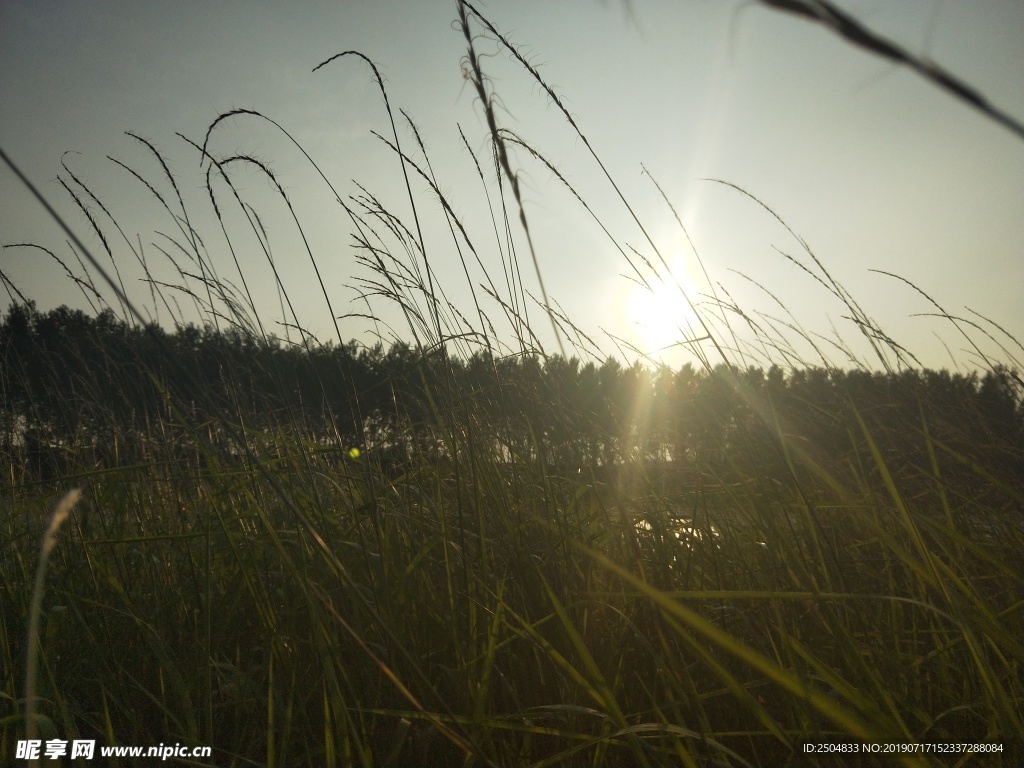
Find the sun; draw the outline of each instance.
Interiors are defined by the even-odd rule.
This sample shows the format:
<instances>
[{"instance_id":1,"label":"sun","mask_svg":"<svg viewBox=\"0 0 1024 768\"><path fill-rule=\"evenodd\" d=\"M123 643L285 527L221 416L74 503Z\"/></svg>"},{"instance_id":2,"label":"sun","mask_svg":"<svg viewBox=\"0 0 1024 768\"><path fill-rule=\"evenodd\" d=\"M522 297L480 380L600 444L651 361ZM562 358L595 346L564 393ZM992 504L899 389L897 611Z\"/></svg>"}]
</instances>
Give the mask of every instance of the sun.
<instances>
[{"instance_id":1,"label":"sun","mask_svg":"<svg viewBox=\"0 0 1024 768\"><path fill-rule=\"evenodd\" d=\"M680 350L679 343L695 337L699 323L692 307L698 297L688 276L684 259L679 254L670 263L671 269L647 277L648 287L638 282L633 285L627 303L628 318L633 325L639 341L640 350L655 359L663 358L666 353Z\"/></svg>"}]
</instances>

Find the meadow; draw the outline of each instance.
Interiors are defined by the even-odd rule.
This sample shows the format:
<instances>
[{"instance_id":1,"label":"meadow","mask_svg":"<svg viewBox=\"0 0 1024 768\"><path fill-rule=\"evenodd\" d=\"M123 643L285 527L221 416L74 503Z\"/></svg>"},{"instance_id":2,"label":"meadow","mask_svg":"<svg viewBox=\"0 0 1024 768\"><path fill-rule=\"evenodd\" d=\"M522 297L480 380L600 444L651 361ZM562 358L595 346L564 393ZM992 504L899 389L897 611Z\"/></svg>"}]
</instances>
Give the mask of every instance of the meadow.
<instances>
[{"instance_id":1,"label":"meadow","mask_svg":"<svg viewBox=\"0 0 1024 768\"><path fill-rule=\"evenodd\" d=\"M150 283L151 296L171 314L183 296L203 321L164 329L148 321L81 240L71 246L75 259L32 245L62 264L94 311L40 311L3 276L13 299L0 324L3 605L0 759L11 764L18 738L96 739L102 745L209 744L215 757L178 764L230 766L579 765L696 766L824 765L1017 765L1024 755L1024 384L1015 365L1024 347L990 318L964 319L935 307L977 353L977 372L928 371L879 328L808 247L802 266L855 317L871 356L791 322L756 316L717 294L694 304L693 364L674 369L595 356L594 341L545 295L532 298L523 281L537 266L512 151L531 153L587 207L550 160L502 126L474 34L484 35L517 61L591 153L584 133L540 75L471 4L458 6L467 46L465 76L478 95L493 154L478 169L482 189L496 189L493 222L460 222L411 119L398 128L383 82L368 58L350 51L320 65L369 67L392 123L391 145L415 220L390 213L369 191L336 202L351 222L368 318L387 303L408 322L407 343L386 346L319 339L304 331L282 279L281 307L297 340L277 339L269 315L252 301L243 271L232 281L213 262L161 153L145 140L163 175L138 178L182 228L165 254L181 276L178 284ZM499 259L466 308L450 302L423 246L418 217L427 211L410 176L440 205L462 258L480 265L475 229L497 233ZM232 120L250 119L286 130L268 116L237 109L215 118L204 140L189 142L213 179L237 196L233 169L256 169L287 199L270 165L251 155L215 156L206 140ZM113 240L123 232L85 182L71 174L64 187L114 265ZM977 751L851 754L849 744L977 744ZM620 248L639 282L667 267L652 241L649 254ZM83 491L53 540L47 516L72 487ZM838 751L809 756L803 744L835 744ZM981 341L997 343L1006 359L984 354ZM215 219L226 220L210 187Z\"/></svg>"}]
</instances>

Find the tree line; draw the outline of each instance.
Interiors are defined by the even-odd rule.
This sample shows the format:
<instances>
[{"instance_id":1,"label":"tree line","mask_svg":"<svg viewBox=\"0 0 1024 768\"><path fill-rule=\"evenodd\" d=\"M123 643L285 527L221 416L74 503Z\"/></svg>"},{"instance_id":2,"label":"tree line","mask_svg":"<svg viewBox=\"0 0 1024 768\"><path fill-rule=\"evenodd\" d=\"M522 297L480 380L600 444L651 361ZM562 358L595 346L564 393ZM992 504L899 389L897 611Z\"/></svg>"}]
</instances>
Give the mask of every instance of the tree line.
<instances>
[{"instance_id":1,"label":"tree line","mask_svg":"<svg viewBox=\"0 0 1024 768\"><path fill-rule=\"evenodd\" d=\"M406 345L302 345L207 327L183 326L170 333L157 325L131 326L107 311L95 316L65 307L42 313L32 303L11 305L0 324L0 447L9 458L21 457L30 474L72 456L102 466L130 460L147 439L178 432L185 444L198 428L213 436L224 419L253 433L289 431L322 446L356 447L385 463L399 464L413 456L445 459L462 450L484 451L503 462L528 461L563 470L612 466L629 461L696 466L726 475L732 470L740 475L820 471L856 479L879 471L861 463L873 447L909 477L928 477L934 468L978 475L978 467L1017 488L1024 473L1024 404L1020 376L1001 367L980 374L924 370L887 371L718 367L709 369L627 366L612 357L600 364L555 356L475 354L467 359L452 358L442 347L424 351Z\"/></svg>"}]
</instances>

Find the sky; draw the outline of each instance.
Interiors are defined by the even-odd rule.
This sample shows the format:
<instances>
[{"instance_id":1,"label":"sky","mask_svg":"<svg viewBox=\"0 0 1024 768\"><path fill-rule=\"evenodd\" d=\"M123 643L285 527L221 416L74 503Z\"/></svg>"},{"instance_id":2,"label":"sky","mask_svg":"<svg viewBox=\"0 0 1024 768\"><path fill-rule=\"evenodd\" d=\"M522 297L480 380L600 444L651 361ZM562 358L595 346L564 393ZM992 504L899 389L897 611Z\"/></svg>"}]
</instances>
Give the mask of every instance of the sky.
<instances>
[{"instance_id":1,"label":"sky","mask_svg":"<svg viewBox=\"0 0 1024 768\"><path fill-rule=\"evenodd\" d=\"M548 353L559 349L542 296L578 329L561 338L567 354L600 360L609 355L678 364L693 359L681 341L703 335L685 293L734 363L882 367L831 280L918 365L961 370L1020 363L1024 326L1024 140L912 72L848 44L823 27L755 3L719 0L491 1L476 6L546 80L587 140L581 138L541 86L479 24L472 26L500 126L515 132L557 169L561 179L521 148L510 153L536 258L530 252L508 181L503 187L522 291L508 285L506 225L488 210L500 203L482 105L464 69L466 48L454 1L306 2L0 2L0 146L64 216L146 316L168 326L218 317L195 305L207 297L188 258L175 192L140 136L159 151L175 178L206 261L252 305L267 332L297 340L299 325L321 342L414 340L399 305L383 296L365 297L379 277L358 256L352 222L319 172L346 202L368 193L413 232L419 226L436 285L466 323L446 330L462 353L479 348L480 313L505 351L515 351L513 312L524 315ZM849 0L836 3L873 30L956 75L1017 120L1024 120L1024 5L1015 1ZM86 293L58 261L27 242L48 248L81 280L85 270L62 232L7 167L0 165L0 308L21 294L44 311L63 304L91 310ZM219 115L234 109L256 110L289 132L317 166L268 121L243 115L219 123L207 147L215 158L249 155L266 164L287 194L295 219L266 176L242 162L231 164L230 181L264 228L274 267L223 177L211 182L221 219L213 215L206 175L196 145ZM376 63L396 117L401 148L424 169L424 154L399 109L416 125L439 190L458 217L476 253L455 233L436 193L409 168L415 214L396 153L373 134L392 137L387 112L369 66L353 56L317 65L352 49ZM408 251L375 219L381 245L413 272ZM102 229L112 256L57 178L73 188ZM108 304L120 312L115 295L93 278ZM174 217L133 171L169 202ZM712 364L718 353L700 342Z\"/></svg>"}]
</instances>

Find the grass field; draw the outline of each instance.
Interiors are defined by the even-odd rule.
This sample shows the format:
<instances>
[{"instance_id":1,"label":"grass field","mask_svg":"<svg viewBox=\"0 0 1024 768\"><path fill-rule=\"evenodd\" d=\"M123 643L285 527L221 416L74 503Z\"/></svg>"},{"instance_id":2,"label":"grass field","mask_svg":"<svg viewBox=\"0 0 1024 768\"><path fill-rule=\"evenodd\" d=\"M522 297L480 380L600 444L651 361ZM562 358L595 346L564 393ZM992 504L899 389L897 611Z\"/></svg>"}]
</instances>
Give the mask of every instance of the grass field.
<instances>
[{"instance_id":1,"label":"grass field","mask_svg":"<svg viewBox=\"0 0 1024 768\"><path fill-rule=\"evenodd\" d=\"M287 351L291 361L317 360L302 380L323 398L294 402L299 380L280 364L244 282L221 279L187 229L180 239L182 284L153 288L160 301L175 289L235 332L231 340L188 328L165 334L132 327L130 312L93 266L71 275L99 307L122 307L127 323L101 313L95 344L29 349L12 340L72 333L58 322L33 336L4 335L2 555L2 761L12 763L18 738L96 739L103 745L209 744L215 757L187 765L636 765L640 766L883 765L1019 765L1024 743L1024 497L1023 390L1018 372L994 362L973 379L921 371L809 252L807 266L862 326L876 358L845 372L803 359L776 326L754 320L724 299L696 306L698 365L675 371L569 363L590 340L543 295L543 323L527 320L522 275L532 273L534 255L501 254L507 272L476 294L471 312L449 304L418 243L417 224L389 213L369 197L340 203L353 223L372 300L399 305L419 343L371 359L385 374L367 385L308 335ZM505 205L485 227L503 231L527 220L508 149L520 140L502 128L469 33L466 76L478 93L495 151L481 184L505 182ZM806 755L807 743L978 745L986 752ZM40 548L50 511L75 486L84 493L58 533ZM1017 354L1021 344L988 320L969 325L945 314L969 338L986 334ZM743 344L770 352L777 367L762 374L741 365ZM460 22L505 46L502 35L465 4ZM254 158L207 156L207 166L227 179L233 163L269 169ZM501 312L517 331L514 341L496 338L487 311ZM566 355L544 353L537 338L553 326ZM62 428L30 446L25 424ZM522 59L524 73L561 104L536 71ZM788 330L804 343L817 338L798 326ZM410 158L402 170L431 176ZM352 397L327 396L336 385Z\"/></svg>"}]
</instances>

